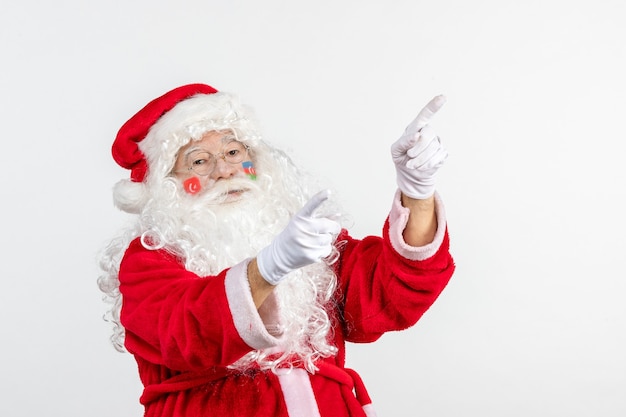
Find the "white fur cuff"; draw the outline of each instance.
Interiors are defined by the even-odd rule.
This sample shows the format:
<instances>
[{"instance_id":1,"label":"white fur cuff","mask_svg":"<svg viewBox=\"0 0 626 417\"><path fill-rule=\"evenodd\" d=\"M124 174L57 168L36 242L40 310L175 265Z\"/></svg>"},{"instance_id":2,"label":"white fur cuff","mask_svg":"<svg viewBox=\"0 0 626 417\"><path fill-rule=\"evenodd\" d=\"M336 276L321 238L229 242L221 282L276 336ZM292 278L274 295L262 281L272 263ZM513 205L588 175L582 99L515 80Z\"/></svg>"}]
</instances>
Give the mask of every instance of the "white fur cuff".
<instances>
[{"instance_id":1,"label":"white fur cuff","mask_svg":"<svg viewBox=\"0 0 626 417\"><path fill-rule=\"evenodd\" d=\"M250 258L234 266L227 272L225 281L226 295L235 326L240 336L244 341L248 345L254 349L263 349L272 347L279 344L280 339L271 335L268 331L264 322L254 304L250 290L247 274L247 269ZM268 310L274 312L278 312L275 297L271 294L265 302L263 307Z\"/></svg>"},{"instance_id":2,"label":"white fur cuff","mask_svg":"<svg viewBox=\"0 0 626 417\"><path fill-rule=\"evenodd\" d=\"M389 217L389 234L391 243L394 249L402 256L411 260L424 260L433 256L442 244L445 233L446 225L446 218L443 203L438 193L434 193L436 215L438 224L436 233L432 242L426 245L418 247L410 246L404 241L403 232L408 222L410 210L401 205L401 193L399 189L395 195Z\"/></svg>"}]
</instances>

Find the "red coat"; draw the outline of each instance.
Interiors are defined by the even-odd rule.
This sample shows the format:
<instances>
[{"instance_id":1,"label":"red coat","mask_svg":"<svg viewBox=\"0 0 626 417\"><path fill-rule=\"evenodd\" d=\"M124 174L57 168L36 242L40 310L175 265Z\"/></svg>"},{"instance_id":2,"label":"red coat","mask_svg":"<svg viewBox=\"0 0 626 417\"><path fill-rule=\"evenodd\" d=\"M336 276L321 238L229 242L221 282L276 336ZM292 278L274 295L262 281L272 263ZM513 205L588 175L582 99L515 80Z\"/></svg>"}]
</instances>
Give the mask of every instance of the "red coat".
<instances>
[{"instance_id":1,"label":"red coat","mask_svg":"<svg viewBox=\"0 0 626 417\"><path fill-rule=\"evenodd\" d=\"M185 269L179 261L162 250L154 251L145 249L137 238L130 244L121 263L119 276L123 302L121 319L126 331L125 346L136 359L141 380L145 387L141 400L147 417L254 416L331 416L336 417L373 415L369 399L357 373L344 368L345 342L372 342L388 331L405 329L413 325L433 303L449 281L454 269L441 201L437 200L439 229L433 243L419 248L411 248L402 241L401 234L408 217L408 211L401 206L397 197L383 230L383 237L368 237L362 240L352 239L344 229L338 239L348 242L341 249L341 257L336 266L341 297L335 311L329 312L335 323L332 334L339 353L318 363L319 371L312 375L298 367L280 377L269 371L248 371L243 374L225 368L252 350L274 347L277 341L266 329L252 301L247 282L247 260L214 276L201 278Z\"/></svg>"}]
</instances>

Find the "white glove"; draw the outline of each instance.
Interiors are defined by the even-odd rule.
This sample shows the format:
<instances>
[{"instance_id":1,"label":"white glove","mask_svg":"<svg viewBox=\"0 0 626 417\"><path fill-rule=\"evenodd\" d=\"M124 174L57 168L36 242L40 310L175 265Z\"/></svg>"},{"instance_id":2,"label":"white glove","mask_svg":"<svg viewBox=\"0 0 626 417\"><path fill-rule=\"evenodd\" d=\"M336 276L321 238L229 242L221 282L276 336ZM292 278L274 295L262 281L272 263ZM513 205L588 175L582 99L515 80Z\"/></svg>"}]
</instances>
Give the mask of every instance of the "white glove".
<instances>
[{"instance_id":1,"label":"white glove","mask_svg":"<svg viewBox=\"0 0 626 417\"><path fill-rule=\"evenodd\" d=\"M257 256L257 264L260 272L264 279L272 285L276 285L290 272L301 267L314 263L331 254L333 243L341 228L337 222L329 217L317 217L313 215L316 210L331 194L326 190L318 193L309 200L305 205L290 221L284 230L274 239L270 245L261 250Z\"/></svg>"},{"instance_id":2,"label":"white glove","mask_svg":"<svg viewBox=\"0 0 626 417\"><path fill-rule=\"evenodd\" d=\"M448 155L439 138L428 124L432 117L446 102L445 96L440 95L435 97L422 109L414 120L408 125L403 134L391 147L391 155L396 168L398 186L402 193L409 197L416 199L424 199L430 197L435 191L435 175L438 169L443 163Z\"/></svg>"}]
</instances>

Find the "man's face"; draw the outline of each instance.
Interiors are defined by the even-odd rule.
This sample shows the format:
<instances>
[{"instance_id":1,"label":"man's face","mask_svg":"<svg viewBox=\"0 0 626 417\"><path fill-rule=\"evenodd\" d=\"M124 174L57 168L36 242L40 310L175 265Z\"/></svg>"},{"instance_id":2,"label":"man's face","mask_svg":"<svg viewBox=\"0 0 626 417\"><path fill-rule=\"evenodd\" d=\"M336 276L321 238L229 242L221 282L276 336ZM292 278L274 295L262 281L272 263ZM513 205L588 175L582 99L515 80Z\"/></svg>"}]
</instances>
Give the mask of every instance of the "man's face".
<instances>
[{"instance_id":1,"label":"man's face","mask_svg":"<svg viewBox=\"0 0 626 417\"><path fill-rule=\"evenodd\" d=\"M194 140L179 149L173 171L175 176L183 183L187 192L194 193L209 190L216 187L226 180L244 176L244 170L242 163L250 161L246 146L237 141L231 131L211 131L206 133L198 140ZM224 190L228 195L228 200L236 199L247 190L238 187Z\"/></svg>"}]
</instances>

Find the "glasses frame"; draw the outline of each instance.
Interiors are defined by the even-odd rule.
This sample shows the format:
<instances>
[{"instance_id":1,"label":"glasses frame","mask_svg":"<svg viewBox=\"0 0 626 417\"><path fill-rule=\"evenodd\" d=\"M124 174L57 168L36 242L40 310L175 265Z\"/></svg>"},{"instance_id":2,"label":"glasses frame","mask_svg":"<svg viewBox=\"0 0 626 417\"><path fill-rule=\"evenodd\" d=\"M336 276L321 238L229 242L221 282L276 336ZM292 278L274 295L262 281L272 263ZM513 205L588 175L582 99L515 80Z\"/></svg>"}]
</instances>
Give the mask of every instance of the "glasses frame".
<instances>
[{"instance_id":1,"label":"glasses frame","mask_svg":"<svg viewBox=\"0 0 626 417\"><path fill-rule=\"evenodd\" d=\"M194 170L193 159L190 166L184 171L174 171L181 173L187 173L192 172L197 175L205 177L210 175L214 172L217 165L217 160L222 159L226 163L233 165L238 164L246 160L249 155L250 151L250 146L243 142L237 139L233 139L223 146L224 150L216 154L214 154L208 151L204 150L202 152L206 153L214 158L215 162L214 166L208 173L204 174L199 173ZM225 148L234 141L242 145L244 149L245 153L240 161L234 162L228 161L226 158L226 152Z\"/></svg>"}]
</instances>

